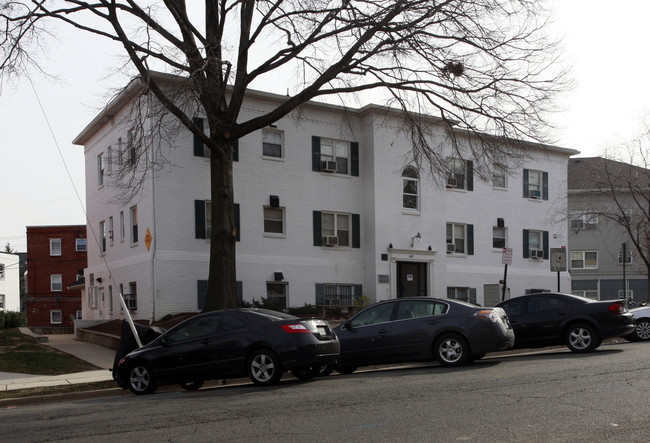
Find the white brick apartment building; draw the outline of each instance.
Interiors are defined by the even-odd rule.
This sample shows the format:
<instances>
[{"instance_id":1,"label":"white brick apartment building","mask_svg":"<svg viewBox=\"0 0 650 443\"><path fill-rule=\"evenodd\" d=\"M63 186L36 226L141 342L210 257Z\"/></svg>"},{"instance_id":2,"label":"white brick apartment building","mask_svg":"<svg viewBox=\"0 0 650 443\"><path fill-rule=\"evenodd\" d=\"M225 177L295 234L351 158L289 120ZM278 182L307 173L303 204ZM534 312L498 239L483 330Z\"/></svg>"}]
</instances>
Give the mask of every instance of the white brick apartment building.
<instances>
[{"instance_id":1,"label":"white brick apartment building","mask_svg":"<svg viewBox=\"0 0 650 443\"><path fill-rule=\"evenodd\" d=\"M447 186L435 183L426 171L417 171L407 160L410 143L397 114L373 105L358 110L310 102L263 130L252 133L239 140L234 163L234 195L238 217L237 276L239 294L245 302L269 296L285 298L287 306L351 304L353 298L365 295L372 301L411 295L463 298L482 304L495 304L501 297L499 282L503 277L502 247L513 248L513 260L508 269L508 296L520 295L531 289L557 289L557 275L549 271L548 250L566 244L567 226L553 215L566 210L567 159L578 151L556 147L530 145L529 158L506 174L497 169L494 180L485 183L473 177L472 161L458 162L457 173ZM84 146L88 220L88 264L83 319L120 319L118 292L123 290L135 318L158 319L169 313L199 311L205 296L209 255L209 222L204 219L209 198L209 161L189 131L181 131L171 146L163 143L161 150L170 162L164 168L150 168L142 191L128 202L118 200L113 181L116 169L128 162L129 123L122 123L128 101L137 90L131 87L94 119L73 142ZM243 106L241 118L245 120L271 108L284 97L251 91ZM562 290L570 291L569 273L562 273ZM444 135L444 127L431 117L432 129Z\"/></svg>"},{"instance_id":2,"label":"white brick apartment building","mask_svg":"<svg viewBox=\"0 0 650 443\"><path fill-rule=\"evenodd\" d=\"M4 252L0 252L0 311L13 311L20 312L20 283L19 260L18 254Z\"/></svg>"}]
</instances>

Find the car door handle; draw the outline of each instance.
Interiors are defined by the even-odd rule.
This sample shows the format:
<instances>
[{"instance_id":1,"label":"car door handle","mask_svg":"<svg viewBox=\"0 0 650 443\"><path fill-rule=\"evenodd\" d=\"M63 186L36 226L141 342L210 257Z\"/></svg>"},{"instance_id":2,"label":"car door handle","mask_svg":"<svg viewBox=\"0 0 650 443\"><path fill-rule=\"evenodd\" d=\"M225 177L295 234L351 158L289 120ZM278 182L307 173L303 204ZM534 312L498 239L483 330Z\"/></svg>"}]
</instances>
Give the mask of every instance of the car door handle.
<instances>
[{"instance_id":1,"label":"car door handle","mask_svg":"<svg viewBox=\"0 0 650 443\"><path fill-rule=\"evenodd\" d=\"M382 329L376 332L380 334L385 334L389 332L390 331L386 329Z\"/></svg>"}]
</instances>

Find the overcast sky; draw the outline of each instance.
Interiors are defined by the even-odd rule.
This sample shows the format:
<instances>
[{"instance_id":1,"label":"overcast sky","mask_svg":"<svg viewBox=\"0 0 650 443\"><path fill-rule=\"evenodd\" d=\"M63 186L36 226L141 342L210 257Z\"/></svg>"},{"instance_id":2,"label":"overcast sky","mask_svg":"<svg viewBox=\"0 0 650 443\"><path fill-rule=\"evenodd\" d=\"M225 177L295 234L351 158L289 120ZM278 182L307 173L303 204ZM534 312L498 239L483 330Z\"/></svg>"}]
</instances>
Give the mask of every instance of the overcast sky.
<instances>
[{"instance_id":1,"label":"overcast sky","mask_svg":"<svg viewBox=\"0 0 650 443\"><path fill-rule=\"evenodd\" d=\"M16 85L5 85L0 98L0 131L2 138L0 185L0 246L3 250L8 241L17 252L26 252L25 226L85 224L85 196L83 147L72 145L72 141L100 110L113 88L122 86L127 79L116 76L106 78L118 63L118 59L105 55L112 50L119 54L119 47L109 47L98 51L94 40L86 35L75 34L50 45L49 60L46 64L50 71L61 76L58 83L33 73L31 84L26 78ZM562 99L563 110L554 117L558 127L555 132L556 145L579 150L582 156L599 156L604 150L638 135L642 121L650 109L650 89L647 78L650 66L647 48L650 41L650 27L646 24L650 13L650 3L646 0L623 0L615 4L605 0L552 0L557 20L554 33L564 36L565 58L571 66L577 87ZM286 85L277 85L276 89L264 88L271 92L286 93Z\"/></svg>"}]
</instances>

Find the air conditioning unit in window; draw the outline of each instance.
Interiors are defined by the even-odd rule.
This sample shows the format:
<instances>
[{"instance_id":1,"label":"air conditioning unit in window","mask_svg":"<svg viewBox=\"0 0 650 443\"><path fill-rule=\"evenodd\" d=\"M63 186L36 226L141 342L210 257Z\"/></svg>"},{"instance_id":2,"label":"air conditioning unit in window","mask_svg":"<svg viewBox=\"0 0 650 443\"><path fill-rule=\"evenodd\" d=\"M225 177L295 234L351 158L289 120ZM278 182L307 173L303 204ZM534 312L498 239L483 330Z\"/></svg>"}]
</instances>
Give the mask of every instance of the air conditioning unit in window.
<instances>
[{"instance_id":1,"label":"air conditioning unit in window","mask_svg":"<svg viewBox=\"0 0 650 443\"><path fill-rule=\"evenodd\" d=\"M573 219L575 220L571 220L571 229L576 230L582 229L584 226L583 221L579 219Z\"/></svg>"},{"instance_id":2,"label":"air conditioning unit in window","mask_svg":"<svg viewBox=\"0 0 650 443\"><path fill-rule=\"evenodd\" d=\"M324 172L336 172L337 168L337 164L336 161L322 161L321 164L321 171Z\"/></svg>"},{"instance_id":3,"label":"air conditioning unit in window","mask_svg":"<svg viewBox=\"0 0 650 443\"><path fill-rule=\"evenodd\" d=\"M454 253L455 251L455 244L451 243L447 243L447 253Z\"/></svg>"},{"instance_id":4,"label":"air conditioning unit in window","mask_svg":"<svg viewBox=\"0 0 650 443\"><path fill-rule=\"evenodd\" d=\"M457 180L454 178L448 178L447 181L446 187L449 188L456 188L457 186Z\"/></svg>"},{"instance_id":5,"label":"air conditioning unit in window","mask_svg":"<svg viewBox=\"0 0 650 443\"><path fill-rule=\"evenodd\" d=\"M543 259L544 257L544 250L530 249L530 255L529 253L530 258L535 259Z\"/></svg>"},{"instance_id":6,"label":"air conditioning unit in window","mask_svg":"<svg viewBox=\"0 0 650 443\"><path fill-rule=\"evenodd\" d=\"M322 238L322 242L323 246L337 246L338 244L338 237L334 236L323 236Z\"/></svg>"},{"instance_id":7,"label":"air conditioning unit in window","mask_svg":"<svg viewBox=\"0 0 650 443\"><path fill-rule=\"evenodd\" d=\"M529 198L535 199L539 199L541 198L541 194L539 190L530 190L529 193Z\"/></svg>"}]
</instances>

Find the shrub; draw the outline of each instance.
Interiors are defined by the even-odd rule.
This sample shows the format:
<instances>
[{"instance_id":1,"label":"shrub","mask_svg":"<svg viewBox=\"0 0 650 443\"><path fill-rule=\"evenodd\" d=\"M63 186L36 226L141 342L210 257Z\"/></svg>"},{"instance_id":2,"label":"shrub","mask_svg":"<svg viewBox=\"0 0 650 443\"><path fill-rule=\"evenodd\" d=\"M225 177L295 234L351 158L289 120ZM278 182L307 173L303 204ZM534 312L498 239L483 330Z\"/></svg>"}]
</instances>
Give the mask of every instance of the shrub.
<instances>
[{"instance_id":1,"label":"shrub","mask_svg":"<svg viewBox=\"0 0 650 443\"><path fill-rule=\"evenodd\" d=\"M12 311L0 311L0 328L13 328L27 326L27 320L25 314L20 312Z\"/></svg>"}]
</instances>

